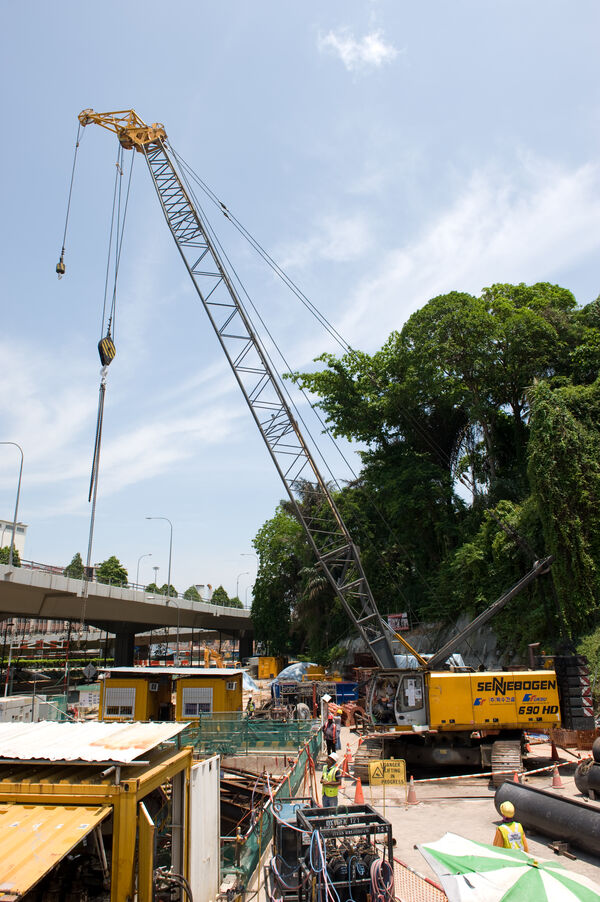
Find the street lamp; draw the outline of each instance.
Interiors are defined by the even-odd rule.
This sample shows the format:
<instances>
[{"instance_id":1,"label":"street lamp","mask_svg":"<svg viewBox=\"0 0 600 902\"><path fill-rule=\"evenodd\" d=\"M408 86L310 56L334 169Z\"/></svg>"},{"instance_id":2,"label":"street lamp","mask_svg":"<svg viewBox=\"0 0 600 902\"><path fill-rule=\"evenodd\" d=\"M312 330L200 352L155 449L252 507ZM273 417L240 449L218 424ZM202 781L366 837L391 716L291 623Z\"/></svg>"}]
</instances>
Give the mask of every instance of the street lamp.
<instances>
[{"instance_id":1,"label":"street lamp","mask_svg":"<svg viewBox=\"0 0 600 902\"><path fill-rule=\"evenodd\" d=\"M142 555L138 558L136 574L136 586L139 585L139 575L140 563L143 558L147 556L152 556L152 553L147 553Z\"/></svg>"},{"instance_id":2,"label":"street lamp","mask_svg":"<svg viewBox=\"0 0 600 902\"><path fill-rule=\"evenodd\" d=\"M171 570L172 548L173 527L171 522L168 518L164 517L146 517L147 520L164 520L169 523L170 527L170 541L169 548L168 571L167 592L167 596L171 595L170 594L171 580Z\"/></svg>"},{"instance_id":3,"label":"street lamp","mask_svg":"<svg viewBox=\"0 0 600 902\"><path fill-rule=\"evenodd\" d=\"M160 568L158 565L151 567L154 571L154 583L157 588L158 588L158 572Z\"/></svg>"},{"instance_id":4,"label":"street lamp","mask_svg":"<svg viewBox=\"0 0 600 902\"><path fill-rule=\"evenodd\" d=\"M239 574L238 573L236 584L236 596L239 600L239 580L242 575L249 575L250 573L249 571L245 571Z\"/></svg>"},{"instance_id":5,"label":"street lamp","mask_svg":"<svg viewBox=\"0 0 600 902\"><path fill-rule=\"evenodd\" d=\"M2 441L0 445L12 445L18 448L21 454L21 458L18 482L14 517L12 535L9 556L9 566L13 566L13 557L17 523L19 499L20 495L22 471L23 467L23 461L24 457L22 448L18 443L10 441Z\"/></svg>"}]
</instances>

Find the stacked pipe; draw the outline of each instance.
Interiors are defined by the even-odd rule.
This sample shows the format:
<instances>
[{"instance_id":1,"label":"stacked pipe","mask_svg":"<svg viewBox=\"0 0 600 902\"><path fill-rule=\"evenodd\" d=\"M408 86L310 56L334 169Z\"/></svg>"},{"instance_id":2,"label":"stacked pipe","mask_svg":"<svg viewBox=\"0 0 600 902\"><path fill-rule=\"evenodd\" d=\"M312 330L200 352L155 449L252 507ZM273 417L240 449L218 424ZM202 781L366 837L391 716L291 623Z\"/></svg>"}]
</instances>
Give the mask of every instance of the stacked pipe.
<instances>
[{"instance_id":1,"label":"stacked pipe","mask_svg":"<svg viewBox=\"0 0 600 902\"><path fill-rule=\"evenodd\" d=\"M584 850L596 855L600 854L600 808L593 807L582 801L566 798L550 791L537 789L525 784L506 781L497 789L494 800L496 808L500 813L500 805L505 801L510 801L514 805L517 819L525 828L561 841L565 841Z\"/></svg>"}]
</instances>

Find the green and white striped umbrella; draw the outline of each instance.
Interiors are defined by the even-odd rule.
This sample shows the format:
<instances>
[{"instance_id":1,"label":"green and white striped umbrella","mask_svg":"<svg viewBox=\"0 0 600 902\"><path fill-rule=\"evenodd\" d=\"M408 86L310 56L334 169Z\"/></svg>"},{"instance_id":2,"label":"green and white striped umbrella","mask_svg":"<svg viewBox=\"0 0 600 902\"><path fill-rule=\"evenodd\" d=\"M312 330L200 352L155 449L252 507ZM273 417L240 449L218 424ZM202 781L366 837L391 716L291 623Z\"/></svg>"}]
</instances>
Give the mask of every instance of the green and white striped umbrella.
<instances>
[{"instance_id":1,"label":"green and white striped umbrella","mask_svg":"<svg viewBox=\"0 0 600 902\"><path fill-rule=\"evenodd\" d=\"M600 902L600 885L583 876L568 870L558 861L538 859L519 850L507 849L472 841L452 833L447 833L437 842L418 845L419 849L439 877L450 902L547 902Z\"/></svg>"}]
</instances>

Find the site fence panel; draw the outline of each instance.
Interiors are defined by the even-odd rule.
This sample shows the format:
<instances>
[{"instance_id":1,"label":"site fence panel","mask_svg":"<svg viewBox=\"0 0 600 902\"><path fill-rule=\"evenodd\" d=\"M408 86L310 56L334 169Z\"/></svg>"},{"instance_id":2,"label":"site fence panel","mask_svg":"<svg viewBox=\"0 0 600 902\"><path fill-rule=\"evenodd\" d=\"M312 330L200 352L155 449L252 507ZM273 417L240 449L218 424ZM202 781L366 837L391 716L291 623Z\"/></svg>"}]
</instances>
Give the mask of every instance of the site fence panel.
<instances>
[{"instance_id":1,"label":"site fence panel","mask_svg":"<svg viewBox=\"0 0 600 902\"><path fill-rule=\"evenodd\" d=\"M273 794L274 813L270 802L261 811L257 811L254 822L242 840L222 843L221 866L222 876L228 873L236 873L245 885L247 885L273 835L273 822L279 806L279 801L295 796L303 783L309 763L309 756L315 762L321 748L322 736L320 731L314 733L310 739L305 742L290 773Z\"/></svg>"},{"instance_id":2,"label":"site fence panel","mask_svg":"<svg viewBox=\"0 0 600 902\"><path fill-rule=\"evenodd\" d=\"M249 718L242 714L216 714L204 715L182 732L182 744L191 744L202 754L210 755L217 754L230 756L248 754L258 750L262 751L287 749L295 750L307 742L319 727L319 723L314 721L299 721L281 722Z\"/></svg>"}]
</instances>

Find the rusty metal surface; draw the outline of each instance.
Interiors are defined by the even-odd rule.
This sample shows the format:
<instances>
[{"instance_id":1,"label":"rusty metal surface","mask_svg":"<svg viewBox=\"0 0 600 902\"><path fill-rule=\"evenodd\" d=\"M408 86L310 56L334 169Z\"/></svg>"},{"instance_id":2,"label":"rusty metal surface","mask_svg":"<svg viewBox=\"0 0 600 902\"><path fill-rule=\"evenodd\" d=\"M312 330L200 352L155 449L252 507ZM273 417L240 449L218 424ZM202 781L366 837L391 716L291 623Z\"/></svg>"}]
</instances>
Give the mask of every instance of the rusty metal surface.
<instances>
[{"instance_id":1,"label":"rusty metal surface","mask_svg":"<svg viewBox=\"0 0 600 902\"><path fill-rule=\"evenodd\" d=\"M52 722L0 724L0 765L3 760L91 762L128 763L180 733L188 725L184 723L109 723L88 721L81 723L58 723Z\"/></svg>"},{"instance_id":2,"label":"rusty metal surface","mask_svg":"<svg viewBox=\"0 0 600 902\"><path fill-rule=\"evenodd\" d=\"M63 806L12 805L0 805L0 898L19 899L26 893L110 813L111 807Z\"/></svg>"}]
</instances>

